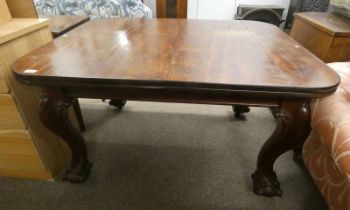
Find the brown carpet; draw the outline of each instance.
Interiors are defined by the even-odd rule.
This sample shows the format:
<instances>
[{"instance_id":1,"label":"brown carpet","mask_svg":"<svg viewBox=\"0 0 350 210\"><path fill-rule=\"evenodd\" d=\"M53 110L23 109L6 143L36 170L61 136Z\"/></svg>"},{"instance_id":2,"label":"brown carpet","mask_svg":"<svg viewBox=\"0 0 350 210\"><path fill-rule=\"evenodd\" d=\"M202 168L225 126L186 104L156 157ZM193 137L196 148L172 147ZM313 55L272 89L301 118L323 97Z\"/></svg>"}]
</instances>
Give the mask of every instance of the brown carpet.
<instances>
[{"instance_id":1,"label":"brown carpet","mask_svg":"<svg viewBox=\"0 0 350 210\"><path fill-rule=\"evenodd\" d=\"M137 102L128 102L124 110L119 112L99 100L80 100L88 131L84 134L88 143L89 156L94 165L91 177L86 183L76 185L64 182L53 182L0 178L0 210L15 209L52 210L56 209L73 210L102 210L184 209L212 210L216 209L249 210L290 210L322 210L327 208L321 196L304 168L293 161L291 152L280 157L275 166L284 193L282 197L268 198L255 195L252 191L251 173L255 170L256 157L262 145L275 128L275 122L268 109L254 107L244 122L233 119L232 109L228 106L193 105Z\"/></svg>"}]
</instances>

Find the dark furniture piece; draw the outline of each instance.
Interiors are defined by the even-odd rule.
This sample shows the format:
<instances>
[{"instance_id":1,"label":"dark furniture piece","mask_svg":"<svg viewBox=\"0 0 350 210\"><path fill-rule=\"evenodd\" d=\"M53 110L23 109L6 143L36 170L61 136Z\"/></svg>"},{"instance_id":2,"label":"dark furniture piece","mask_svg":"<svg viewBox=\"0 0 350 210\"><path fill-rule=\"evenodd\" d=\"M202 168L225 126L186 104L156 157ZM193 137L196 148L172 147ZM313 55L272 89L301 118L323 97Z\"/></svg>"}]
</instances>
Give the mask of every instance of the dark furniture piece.
<instances>
[{"instance_id":1,"label":"dark furniture piece","mask_svg":"<svg viewBox=\"0 0 350 210\"><path fill-rule=\"evenodd\" d=\"M254 190L258 195L271 196L281 195L280 185L273 169L274 162L280 155L304 141L308 135L310 122L309 103L311 99L328 96L335 91L339 82L339 76L321 61L274 26L266 23L247 21L203 21L179 19L107 19L90 21L70 33L68 37L55 40L50 44L36 50L17 61L13 68L16 78L26 84L40 86L43 92L40 102L39 116L43 123L53 132L64 139L72 150L72 163L64 178L72 182L83 182L89 177L91 164L87 158L87 152L84 138L72 125L68 117L68 108L76 98L116 98L128 100L155 101L208 104L277 107L279 111L276 115L278 126L259 153L256 170L253 176Z\"/></svg>"},{"instance_id":2,"label":"dark furniture piece","mask_svg":"<svg viewBox=\"0 0 350 210\"><path fill-rule=\"evenodd\" d=\"M241 20L250 20L263 22L272 24L278 26L283 22L282 17L284 9L283 7L276 5L248 5L240 4L237 9L237 14L234 19Z\"/></svg>"},{"instance_id":3,"label":"dark furniture piece","mask_svg":"<svg viewBox=\"0 0 350 210\"><path fill-rule=\"evenodd\" d=\"M303 13L295 13L295 20L292 28L291 35L294 39L300 43L305 47L312 52L318 57L327 63L331 62L350 61L350 19L342 15L333 13L309 12Z\"/></svg>"},{"instance_id":4,"label":"dark furniture piece","mask_svg":"<svg viewBox=\"0 0 350 210\"><path fill-rule=\"evenodd\" d=\"M156 0L157 16L157 18L187 18L187 0Z\"/></svg>"}]
</instances>

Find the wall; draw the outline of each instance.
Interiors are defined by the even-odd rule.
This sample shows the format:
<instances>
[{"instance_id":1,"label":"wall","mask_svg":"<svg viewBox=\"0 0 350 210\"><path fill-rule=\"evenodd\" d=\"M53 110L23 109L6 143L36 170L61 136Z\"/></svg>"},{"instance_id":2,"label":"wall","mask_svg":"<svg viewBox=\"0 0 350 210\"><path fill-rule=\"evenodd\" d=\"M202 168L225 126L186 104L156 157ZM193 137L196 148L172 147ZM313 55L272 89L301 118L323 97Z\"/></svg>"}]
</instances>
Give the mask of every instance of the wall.
<instances>
[{"instance_id":1,"label":"wall","mask_svg":"<svg viewBox=\"0 0 350 210\"><path fill-rule=\"evenodd\" d=\"M210 0L188 0L188 19L222 19L229 20L233 19L236 12L239 4L270 5L279 5L286 8L284 12L283 18L285 19L288 12L289 5L291 0L263 0L265 1L259 0L214 0L216 1ZM153 13L153 17L156 17L156 0L144 0L144 3L152 9Z\"/></svg>"},{"instance_id":2,"label":"wall","mask_svg":"<svg viewBox=\"0 0 350 210\"><path fill-rule=\"evenodd\" d=\"M233 19L239 5L240 4L266 5L278 5L284 7L285 9L283 16L283 19L285 19L287 15L290 2L290 0L263 0L265 1L259 0L218 0L214 1L210 0L189 0L188 7L188 18L195 19L220 19L231 20Z\"/></svg>"}]
</instances>

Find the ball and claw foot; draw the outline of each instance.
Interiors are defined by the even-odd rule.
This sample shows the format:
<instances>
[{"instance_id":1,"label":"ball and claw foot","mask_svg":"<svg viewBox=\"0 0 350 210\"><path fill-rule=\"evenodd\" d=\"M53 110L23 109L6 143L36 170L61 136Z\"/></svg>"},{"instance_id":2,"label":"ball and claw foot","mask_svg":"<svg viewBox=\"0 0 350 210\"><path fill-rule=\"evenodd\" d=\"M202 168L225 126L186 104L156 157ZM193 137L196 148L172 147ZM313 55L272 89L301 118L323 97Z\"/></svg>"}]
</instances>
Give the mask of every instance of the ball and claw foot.
<instances>
[{"instance_id":1,"label":"ball and claw foot","mask_svg":"<svg viewBox=\"0 0 350 210\"><path fill-rule=\"evenodd\" d=\"M282 196L282 192L280 188L280 184L277 179L275 172L271 173L273 174L268 175L256 172L252 175L252 176L254 188L254 192L259 195L266 196L264 197Z\"/></svg>"},{"instance_id":2,"label":"ball and claw foot","mask_svg":"<svg viewBox=\"0 0 350 210\"><path fill-rule=\"evenodd\" d=\"M250 108L248 106L244 106L238 105L240 106L232 106L234 113L235 118L240 119L245 119L245 116L242 114L246 113L250 111Z\"/></svg>"},{"instance_id":3,"label":"ball and claw foot","mask_svg":"<svg viewBox=\"0 0 350 210\"><path fill-rule=\"evenodd\" d=\"M116 107L120 110L125 106L126 102L126 100L111 99L109 103L111 105Z\"/></svg>"},{"instance_id":4,"label":"ball and claw foot","mask_svg":"<svg viewBox=\"0 0 350 210\"><path fill-rule=\"evenodd\" d=\"M81 168L82 169L68 169L63 176L62 180L65 181L67 181L73 183L80 183L85 182L90 175L92 164L87 160L86 160Z\"/></svg>"}]
</instances>

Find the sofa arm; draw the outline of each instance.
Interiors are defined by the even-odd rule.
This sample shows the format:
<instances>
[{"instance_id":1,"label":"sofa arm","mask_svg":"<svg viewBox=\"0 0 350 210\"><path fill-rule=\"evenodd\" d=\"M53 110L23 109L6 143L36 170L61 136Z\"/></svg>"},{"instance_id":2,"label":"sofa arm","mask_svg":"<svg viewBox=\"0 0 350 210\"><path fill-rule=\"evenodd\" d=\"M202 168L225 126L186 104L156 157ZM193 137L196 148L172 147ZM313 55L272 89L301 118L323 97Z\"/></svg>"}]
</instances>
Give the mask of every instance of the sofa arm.
<instances>
[{"instance_id":1,"label":"sofa arm","mask_svg":"<svg viewBox=\"0 0 350 210\"><path fill-rule=\"evenodd\" d=\"M312 114L312 130L319 135L321 144L326 151L336 164L341 172L347 177L350 173L350 63L333 63L328 65L339 73L342 81L335 94L325 98L319 99L313 102L311 106Z\"/></svg>"}]
</instances>

